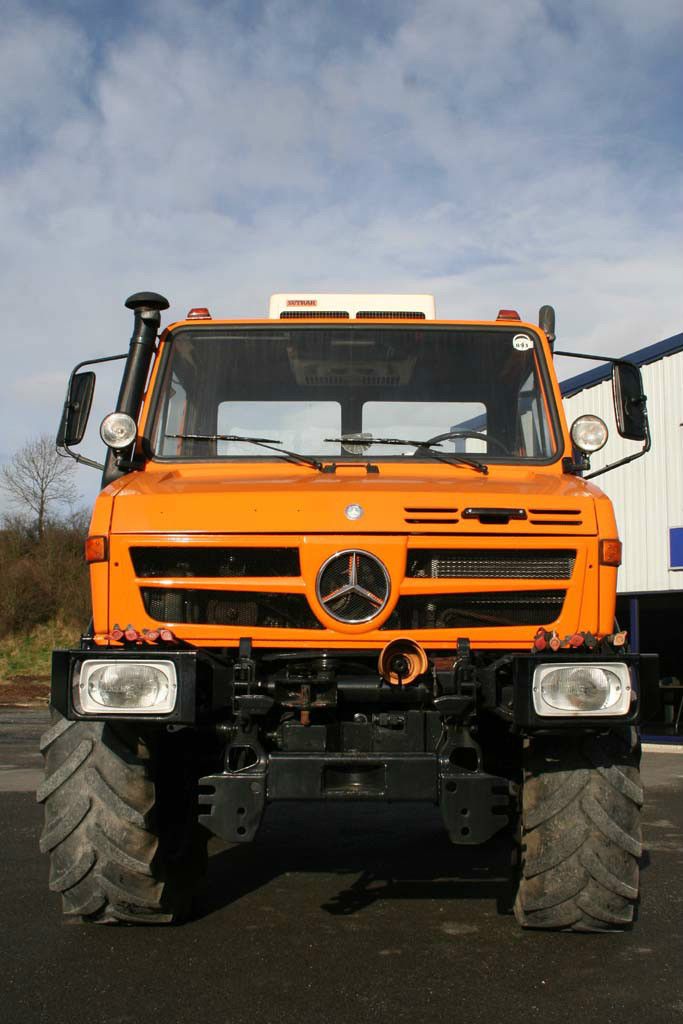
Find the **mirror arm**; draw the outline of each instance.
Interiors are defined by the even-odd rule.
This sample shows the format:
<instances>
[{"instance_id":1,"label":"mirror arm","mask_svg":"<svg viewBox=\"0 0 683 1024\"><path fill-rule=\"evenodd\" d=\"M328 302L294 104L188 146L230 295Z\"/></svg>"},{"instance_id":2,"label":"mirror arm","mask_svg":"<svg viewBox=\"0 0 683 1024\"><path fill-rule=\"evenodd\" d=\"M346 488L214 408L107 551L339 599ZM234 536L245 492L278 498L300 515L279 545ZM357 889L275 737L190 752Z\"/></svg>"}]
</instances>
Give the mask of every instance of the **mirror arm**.
<instances>
[{"instance_id":1,"label":"mirror arm","mask_svg":"<svg viewBox=\"0 0 683 1024\"><path fill-rule=\"evenodd\" d=\"M583 478L587 480L629 463L645 455L651 449L651 438L647 416L645 416L646 439L643 447L640 451L590 473L586 474Z\"/></svg>"},{"instance_id":2,"label":"mirror arm","mask_svg":"<svg viewBox=\"0 0 683 1024\"><path fill-rule=\"evenodd\" d=\"M614 357L576 352L563 350L554 350L554 356L563 356L583 359L614 364L615 363L623 362L624 360Z\"/></svg>"},{"instance_id":3,"label":"mirror arm","mask_svg":"<svg viewBox=\"0 0 683 1024\"><path fill-rule=\"evenodd\" d=\"M114 361L127 358L127 353L121 353L106 357L100 357L83 361L74 368L74 373L84 366L97 364Z\"/></svg>"},{"instance_id":4,"label":"mirror arm","mask_svg":"<svg viewBox=\"0 0 683 1024\"><path fill-rule=\"evenodd\" d=\"M94 461L84 456L79 455L67 446L65 445L57 449L59 454L65 453L65 455L72 458L78 463L100 470L100 472L104 468L103 464Z\"/></svg>"}]
</instances>

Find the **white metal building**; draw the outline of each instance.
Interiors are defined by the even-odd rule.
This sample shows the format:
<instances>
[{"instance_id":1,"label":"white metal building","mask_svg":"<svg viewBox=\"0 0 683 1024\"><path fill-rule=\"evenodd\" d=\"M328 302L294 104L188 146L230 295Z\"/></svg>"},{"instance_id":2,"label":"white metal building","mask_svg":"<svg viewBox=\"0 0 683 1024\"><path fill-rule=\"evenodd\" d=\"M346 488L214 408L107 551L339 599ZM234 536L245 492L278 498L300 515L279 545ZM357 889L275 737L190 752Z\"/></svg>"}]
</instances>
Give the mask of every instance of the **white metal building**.
<instances>
[{"instance_id":1,"label":"white metal building","mask_svg":"<svg viewBox=\"0 0 683 1024\"><path fill-rule=\"evenodd\" d=\"M622 627L629 629L632 648L660 653L660 675L683 677L683 645L679 644L683 629L683 333L623 357L640 366L647 398L652 447L646 455L632 463L599 476L594 481L613 500L623 551L623 563L619 571L617 616ZM596 368L565 381L561 386L569 425L582 413L595 413L607 423L611 434L605 448L591 458L591 470L598 469L642 448L641 444L620 439L614 419L610 364L599 364Z\"/></svg>"}]
</instances>

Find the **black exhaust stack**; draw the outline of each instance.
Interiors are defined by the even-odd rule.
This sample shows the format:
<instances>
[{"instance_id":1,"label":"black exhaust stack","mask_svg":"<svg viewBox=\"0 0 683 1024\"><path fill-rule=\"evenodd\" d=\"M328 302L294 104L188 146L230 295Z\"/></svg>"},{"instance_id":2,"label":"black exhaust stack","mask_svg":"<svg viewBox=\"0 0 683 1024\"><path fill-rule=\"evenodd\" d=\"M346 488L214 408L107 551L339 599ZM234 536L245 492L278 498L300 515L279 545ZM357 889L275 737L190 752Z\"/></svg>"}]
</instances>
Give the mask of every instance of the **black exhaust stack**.
<instances>
[{"instance_id":1,"label":"black exhaust stack","mask_svg":"<svg viewBox=\"0 0 683 1024\"><path fill-rule=\"evenodd\" d=\"M134 327L116 408L116 412L125 412L137 421L145 385L160 323L160 311L170 308L168 300L161 295L153 292L140 292L130 296L125 303L125 307L134 311Z\"/></svg>"},{"instance_id":2,"label":"black exhaust stack","mask_svg":"<svg viewBox=\"0 0 683 1024\"><path fill-rule=\"evenodd\" d=\"M140 292L132 295L125 301L125 306L134 311L134 327L115 411L126 413L137 422L145 386L160 324L160 312L169 308L169 302L164 296L153 292ZM117 456L110 450L106 459L102 482L103 487L126 472L117 465Z\"/></svg>"}]
</instances>

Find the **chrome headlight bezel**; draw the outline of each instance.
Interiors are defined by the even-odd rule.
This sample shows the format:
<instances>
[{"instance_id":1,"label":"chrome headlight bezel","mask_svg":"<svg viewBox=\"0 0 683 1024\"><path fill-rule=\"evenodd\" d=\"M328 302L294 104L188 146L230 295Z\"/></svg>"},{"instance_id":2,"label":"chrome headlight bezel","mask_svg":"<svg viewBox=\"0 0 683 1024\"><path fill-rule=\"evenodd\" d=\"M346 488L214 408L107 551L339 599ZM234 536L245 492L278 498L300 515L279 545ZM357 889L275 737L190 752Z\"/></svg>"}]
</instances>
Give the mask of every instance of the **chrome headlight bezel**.
<instances>
[{"instance_id":1,"label":"chrome headlight bezel","mask_svg":"<svg viewBox=\"0 0 683 1024\"><path fill-rule=\"evenodd\" d=\"M114 716L152 716L171 715L175 710L178 698L178 678L176 666L173 661L160 659L101 658L88 659L74 665L72 683L72 698L74 709L79 715L103 717ZM126 675L131 676L142 668L152 668L161 672L166 684L166 688L162 695L151 704L109 704L99 702L92 696L89 685L95 673L102 668L115 668L124 679Z\"/></svg>"},{"instance_id":2,"label":"chrome headlight bezel","mask_svg":"<svg viewBox=\"0 0 683 1024\"><path fill-rule=\"evenodd\" d=\"M610 661L598 662L559 661L557 662L545 662L534 669L532 681L532 695L534 712L541 718L608 718L623 717L629 714L635 694L631 670L627 663ZM607 676L608 696L600 708L561 707L551 703L544 692L544 683L551 674L562 670L579 675L594 669L602 670Z\"/></svg>"},{"instance_id":3,"label":"chrome headlight bezel","mask_svg":"<svg viewBox=\"0 0 683 1024\"><path fill-rule=\"evenodd\" d=\"M570 430L572 441L576 448L589 455L594 454L602 449L607 442L609 435L608 427L601 418L593 414L583 414L575 419Z\"/></svg>"},{"instance_id":4,"label":"chrome headlight bezel","mask_svg":"<svg viewBox=\"0 0 683 1024\"><path fill-rule=\"evenodd\" d=\"M116 451L122 451L129 447L137 438L137 425L135 421L130 415L120 412L113 412L104 417L100 425L100 435L103 442L110 448Z\"/></svg>"}]
</instances>

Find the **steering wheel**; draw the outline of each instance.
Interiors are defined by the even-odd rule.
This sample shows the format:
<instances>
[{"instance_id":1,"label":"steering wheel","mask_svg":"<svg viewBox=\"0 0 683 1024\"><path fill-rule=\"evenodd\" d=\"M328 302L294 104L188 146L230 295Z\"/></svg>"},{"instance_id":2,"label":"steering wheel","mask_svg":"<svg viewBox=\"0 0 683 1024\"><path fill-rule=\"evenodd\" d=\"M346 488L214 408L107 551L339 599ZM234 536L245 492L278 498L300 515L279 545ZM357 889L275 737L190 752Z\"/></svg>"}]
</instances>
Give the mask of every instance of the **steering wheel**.
<instances>
[{"instance_id":1,"label":"steering wheel","mask_svg":"<svg viewBox=\"0 0 683 1024\"><path fill-rule=\"evenodd\" d=\"M471 438L484 441L487 445L491 444L495 446L504 454L509 455L509 451L505 445L494 437L480 432L469 430L452 430L432 437L427 440L422 447L430 446L441 441L458 438ZM421 450L418 447L416 451Z\"/></svg>"}]
</instances>

